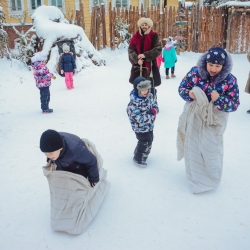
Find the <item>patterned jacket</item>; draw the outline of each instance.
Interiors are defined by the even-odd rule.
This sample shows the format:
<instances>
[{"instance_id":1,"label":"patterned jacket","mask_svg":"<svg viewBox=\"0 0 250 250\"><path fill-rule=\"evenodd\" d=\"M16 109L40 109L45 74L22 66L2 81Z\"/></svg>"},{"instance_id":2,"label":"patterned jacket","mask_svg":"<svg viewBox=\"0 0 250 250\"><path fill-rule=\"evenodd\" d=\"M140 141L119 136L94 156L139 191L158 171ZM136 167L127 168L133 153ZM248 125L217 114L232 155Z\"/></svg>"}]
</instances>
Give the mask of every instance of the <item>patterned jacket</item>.
<instances>
[{"instance_id":1,"label":"patterned jacket","mask_svg":"<svg viewBox=\"0 0 250 250\"><path fill-rule=\"evenodd\" d=\"M232 66L232 61L230 55L228 54L227 60L221 71L214 77L210 76L206 69L206 53L199 59L197 67L192 67L191 69L183 79L179 87L179 93L182 98L186 101L193 101L193 99L189 97L189 91L195 86L201 88L205 93L209 101L211 101L211 94L213 90L216 90L220 95L218 99L214 103L217 109L221 111L228 112L236 111L240 104L239 97L239 90L236 77L230 73Z\"/></svg>"},{"instance_id":2,"label":"patterned jacket","mask_svg":"<svg viewBox=\"0 0 250 250\"><path fill-rule=\"evenodd\" d=\"M49 70L44 62L38 61L31 64L33 70L34 77L36 81L36 86L39 88L49 87L51 84L51 79L54 75L53 74L49 72Z\"/></svg>"},{"instance_id":3,"label":"patterned jacket","mask_svg":"<svg viewBox=\"0 0 250 250\"><path fill-rule=\"evenodd\" d=\"M130 94L130 101L127 107L127 112L133 131L137 133L143 133L147 132L152 131L154 127L154 123L155 119L154 115L149 113L150 108L154 108L158 111L158 106L156 102L154 100L153 96L150 92L147 97L140 97L132 90Z\"/></svg>"}]
</instances>

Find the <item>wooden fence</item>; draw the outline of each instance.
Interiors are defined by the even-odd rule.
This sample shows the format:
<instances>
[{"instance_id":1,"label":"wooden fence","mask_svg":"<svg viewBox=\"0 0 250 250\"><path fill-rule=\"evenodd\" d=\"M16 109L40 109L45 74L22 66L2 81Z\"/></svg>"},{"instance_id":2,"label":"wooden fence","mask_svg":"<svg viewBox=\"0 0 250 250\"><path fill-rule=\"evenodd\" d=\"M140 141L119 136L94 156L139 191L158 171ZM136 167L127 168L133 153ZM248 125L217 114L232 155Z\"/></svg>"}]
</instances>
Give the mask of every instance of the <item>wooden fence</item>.
<instances>
[{"instance_id":1,"label":"wooden fence","mask_svg":"<svg viewBox=\"0 0 250 250\"><path fill-rule=\"evenodd\" d=\"M115 30L116 18L119 16L123 23L129 24L129 33L133 34L138 30L137 23L138 19L142 17L148 17L152 19L154 24L153 30L157 32L161 40L167 37L184 37L185 44L184 49L188 51L199 52L204 52L214 46L219 46L226 49L231 53L246 53L250 48L250 32L248 31L250 26L250 10L241 8L225 8L205 7L201 8L197 5L193 5L191 9L186 9L182 10L182 15L180 15L180 9L169 7L152 6L144 9L142 4L140 10L138 6L130 6L130 8L113 8L110 2L108 15L105 14L105 9L104 5L93 7L92 14L90 40L94 46L98 49L104 48L107 44L107 34L109 34L110 47L113 49L119 45L116 38L119 37L119 33ZM178 21L187 21L186 28L179 29L176 23ZM108 18L109 33L106 29L106 18Z\"/></svg>"},{"instance_id":2,"label":"wooden fence","mask_svg":"<svg viewBox=\"0 0 250 250\"><path fill-rule=\"evenodd\" d=\"M233 8L233 7L228 9L228 17L227 30L226 49L231 53L247 53L250 49L250 9L240 8Z\"/></svg>"}]
</instances>

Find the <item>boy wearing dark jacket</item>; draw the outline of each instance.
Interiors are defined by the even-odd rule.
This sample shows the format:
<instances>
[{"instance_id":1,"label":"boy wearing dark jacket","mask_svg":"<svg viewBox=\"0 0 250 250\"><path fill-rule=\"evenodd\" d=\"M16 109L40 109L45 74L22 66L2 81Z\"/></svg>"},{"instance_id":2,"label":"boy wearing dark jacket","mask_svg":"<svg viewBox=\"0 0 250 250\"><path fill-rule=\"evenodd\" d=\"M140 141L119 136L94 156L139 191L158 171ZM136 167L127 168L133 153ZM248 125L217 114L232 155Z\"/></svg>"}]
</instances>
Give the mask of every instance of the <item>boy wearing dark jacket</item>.
<instances>
[{"instance_id":1,"label":"boy wearing dark jacket","mask_svg":"<svg viewBox=\"0 0 250 250\"><path fill-rule=\"evenodd\" d=\"M153 139L153 131L155 118L157 113L159 112L157 103L155 101L151 92L150 94L151 85L151 81L147 80L143 77L137 77L133 83L134 88L130 94L130 101L127 107L127 112L132 128L135 133L138 140L137 146L134 151L134 156L133 160L136 165L142 167L146 167L147 165L146 161L151 150Z\"/></svg>"},{"instance_id":2,"label":"boy wearing dark jacket","mask_svg":"<svg viewBox=\"0 0 250 250\"><path fill-rule=\"evenodd\" d=\"M54 130L49 129L42 134L40 140L40 148L42 152L44 152L47 157L58 166L56 170L68 171L77 174L81 175L88 179L93 188L98 181L99 183L99 172L96 158L88 149L85 144L80 138L75 135L69 133L63 132L58 132Z\"/></svg>"}]
</instances>

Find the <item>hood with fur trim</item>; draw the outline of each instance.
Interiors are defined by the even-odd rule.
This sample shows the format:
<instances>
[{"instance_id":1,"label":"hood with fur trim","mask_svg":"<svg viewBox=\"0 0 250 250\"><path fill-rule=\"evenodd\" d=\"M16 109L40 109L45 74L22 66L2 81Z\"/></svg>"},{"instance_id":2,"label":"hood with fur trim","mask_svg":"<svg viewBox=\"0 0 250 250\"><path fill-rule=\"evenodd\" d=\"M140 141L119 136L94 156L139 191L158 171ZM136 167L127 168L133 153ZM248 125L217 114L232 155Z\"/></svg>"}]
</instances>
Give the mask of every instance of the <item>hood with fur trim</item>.
<instances>
[{"instance_id":1,"label":"hood with fur trim","mask_svg":"<svg viewBox=\"0 0 250 250\"><path fill-rule=\"evenodd\" d=\"M142 77L141 78L140 76L136 78L133 83L134 87L134 92L139 96L140 96L140 92L143 90L150 89L151 87L151 81L147 80L146 78Z\"/></svg>"},{"instance_id":2,"label":"hood with fur trim","mask_svg":"<svg viewBox=\"0 0 250 250\"><path fill-rule=\"evenodd\" d=\"M227 58L225 63L222 68L222 69L214 78L214 83L216 83L216 84L224 80L231 72L233 65L232 59L229 53L227 53ZM207 52L203 54L198 61L197 66L198 72L202 79L207 79L209 78L209 74L207 70L206 65L207 64L206 59L208 52Z\"/></svg>"}]
</instances>

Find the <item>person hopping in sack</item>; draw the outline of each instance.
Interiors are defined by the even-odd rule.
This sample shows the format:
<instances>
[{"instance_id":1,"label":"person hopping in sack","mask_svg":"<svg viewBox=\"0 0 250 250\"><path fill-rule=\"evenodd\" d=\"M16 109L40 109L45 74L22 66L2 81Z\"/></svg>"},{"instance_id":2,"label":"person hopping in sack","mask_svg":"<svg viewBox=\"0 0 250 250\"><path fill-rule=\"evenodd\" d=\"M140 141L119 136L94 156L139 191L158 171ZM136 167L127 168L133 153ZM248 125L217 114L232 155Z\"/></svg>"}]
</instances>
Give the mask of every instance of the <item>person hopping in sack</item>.
<instances>
[{"instance_id":1,"label":"person hopping in sack","mask_svg":"<svg viewBox=\"0 0 250 250\"><path fill-rule=\"evenodd\" d=\"M198 62L197 66L191 68L180 84L179 89L179 94L185 102L184 110L179 119L177 139L178 161L184 157L186 169L186 175L189 181L193 193L199 193L208 191L218 187L221 180L223 165L223 137L227 124L229 113L237 110L240 104L239 97L239 90L236 77L231 72L233 64L230 54L220 47L212 47L205 53L201 57Z\"/></svg>"},{"instance_id":2,"label":"person hopping in sack","mask_svg":"<svg viewBox=\"0 0 250 250\"><path fill-rule=\"evenodd\" d=\"M152 148L154 123L156 118L156 115L159 111L157 103L154 99L152 93L150 93L151 85L151 81L150 81L143 77L137 77L134 81L133 85L134 87L130 94L130 101L127 107L127 114L129 118L132 128L135 133L136 137L138 141L137 145L134 151L134 156L133 160L136 165L142 167L146 167L147 165L146 161Z\"/></svg>"},{"instance_id":3,"label":"person hopping in sack","mask_svg":"<svg viewBox=\"0 0 250 250\"><path fill-rule=\"evenodd\" d=\"M40 140L40 148L42 152L44 152L47 158L57 165L56 170L68 171L73 173L78 174L83 176L89 180L91 186L94 187L99 180L99 174L97 160L95 156L90 152L83 141L76 135L64 132L58 132L54 130L49 129L42 133Z\"/></svg>"},{"instance_id":4,"label":"person hopping in sack","mask_svg":"<svg viewBox=\"0 0 250 250\"><path fill-rule=\"evenodd\" d=\"M70 52L70 48L65 42L62 47L64 53L61 55L60 62L60 66L61 74L64 74L65 76L65 83L68 90L70 90L74 88L73 72L74 73L78 72L77 71L74 57L72 52Z\"/></svg>"}]
</instances>

